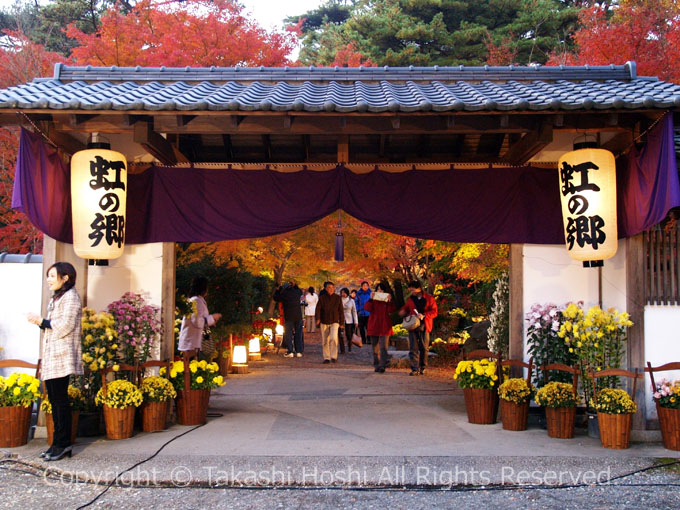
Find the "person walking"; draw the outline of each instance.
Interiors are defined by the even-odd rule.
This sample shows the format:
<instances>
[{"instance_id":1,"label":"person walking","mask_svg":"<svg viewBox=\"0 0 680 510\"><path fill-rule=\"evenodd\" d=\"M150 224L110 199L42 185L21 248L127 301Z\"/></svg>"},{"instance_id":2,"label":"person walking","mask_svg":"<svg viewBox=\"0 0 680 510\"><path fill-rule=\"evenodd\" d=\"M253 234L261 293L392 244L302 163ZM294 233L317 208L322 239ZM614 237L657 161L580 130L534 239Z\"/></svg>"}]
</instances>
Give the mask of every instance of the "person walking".
<instances>
[{"instance_id":1,"label":"person walking","mask_svg":"<svg viewBox=\"0 0 680 510\"><path fill-rule=\"evenodd\" d=\"M368 281L362 281L359 289L356 294L355 302L358 315L358 325L359 333L362 339L363 344L367 344L367 328L370 312L365 309L365 305L371 297L371 293Z\"/></svg>"},{"instance_id":2,"label":"person walking","mask_svg":"<svg viewBox=\"0 0 680 510\"><path fill-rule=\"evenodd\" d=\"M81 335L82 302L78 293L74 287L76 282L76 269L68 262L57 262L50 267L46 274L46 281L53 294L48 306L47 319L35 313L27 313L28 321L38 326L43 334L40 377L44 382L48 398L52 406L52 414L54 425L53 441L49 448L40 455L47 461L53 461L72 456L71 432L72 424L72 414L68 397L69 376L83 374Z\"/></svg>"},{"instance_id":3,"label":"person walking","mask_svg":"<svg viewBox=\"0 0 680 510\"><path fill-rule=\"evenodd\" d=\"M352 337L354 333L355 327L358 323L358 319L355 302L350 296L349 288L343 288L340 292L340 294L343 306L344 318L344 335L339 333L339 345L341 354L345 354L345 348L343 339L343 335L347 343L347 352L351 352L352 348Z\"/></svg>"},{"instance_id":4,"label":"person walking","mask_svg":"<svg viewBox=\"0 0 680 510\"><path fill-rule=\"evenodd\" d=\"M183 318L179 335L178 350L182 352L192 351L196 351L197 357L202 347L204 334L208 334L208 328L216 324L221 318L223 314L217 313L210 314L205 297L208 291L208 279L203 276L197 276L192 279L189 294L190 296L189 301L195 304L195 312Z\"/></svg>"},{"instance_id":5,"label":"person walking","mask_svg":"<svg viewBox=\"0 0 680 510\"><path fill-rule=\"evenodd\" d=\"M424 292L421 284L417 281L413 281L408 284L410 296L399 312L400 316L416 315L420 321L420 325L409 332L409 356L411 372L409 376L423 375L427 366L430 336L433 326L433 320L438 314L438 308L436 303L434 297Z\"/></svg>"},{"instance_id":6,"label":"person walking","mask_svg":"<svg viewBox=\"0 0 680 510\"><path fill-rule=\"evenodd\" d=\"M338 350L338 332L340 323L344 322L344 312L341 298L335 292L335 287L333 282L328 281L324 283L324 293L320 295L316 308L315 315L316 324L320 326L322 339L323 363L333 363L337 362Z\"/></svg>"},{"instance_id":7,"label":"person walking","mask_svg":"<svg viewBox=\"0 0 680 510\"><path fill-rule=\"evenodd\" d=\"M307 293L305 296L306 307L305 308L305 327L306 331L312 333L316 331L316 325L315 318L316 306L320 297L315 293L315 288L311 286L307 289Z\"/></svg>"},{"instance_id":8,"label":"person walking","mask_svg":"<svg viewBox=\"0 0 680 510\"><path fill-rule=\"evenodd\" d=\"M386 284L381 283L376 286L375 292L371 293L369 300L364 305L364 309L369 313L366 331L369 339L373 347L373 353L375 372L384 373L388 362L388 353L387 351L389 338L393 333L390 315L396 308L391 294Z\"/></svg>"},{"instance_id":9,"label":"person walking","mask_svg":"<svg viewBox=\"0 0 680 510\"><path fill-rule=\"evenodd\" d=\"M281 304L283 308L284 326L284 345L287 350L285 357L302 357L304 348L302 338L302 327L303 325L301 304L302 293L301 289L297 286L296 281L291 281L278 288L274 294L273 299Z\"/></svg>"}]
</instances>

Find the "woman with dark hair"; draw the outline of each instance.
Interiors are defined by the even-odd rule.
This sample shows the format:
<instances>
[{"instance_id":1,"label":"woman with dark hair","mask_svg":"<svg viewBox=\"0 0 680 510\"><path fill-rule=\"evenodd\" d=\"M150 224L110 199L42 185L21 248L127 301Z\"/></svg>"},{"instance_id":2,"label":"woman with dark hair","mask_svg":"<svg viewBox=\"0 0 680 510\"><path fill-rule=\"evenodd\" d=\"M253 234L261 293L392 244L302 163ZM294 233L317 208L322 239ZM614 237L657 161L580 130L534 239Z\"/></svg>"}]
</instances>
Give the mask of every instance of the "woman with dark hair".
<instances>
[{"instance_id":1,"label":"woman with dark hair","mask_svg":"<svg viewBox=\"0 0 680 510\"><path fill-rule=\"evenodd\" d=\"M315 318L316 306L320 297L315 293L314 287L310 286L307 290L307 292L304 297L306 305L305 306L305 330L308 332L315 332L316 330Z\"/></svg>"},{"instance_id":2,"label":"woman with dark hair","mask_svg":"<svg viewBox=\"0 0 680 510\"><path fill-rule=\"evenodd\" d=\"M44 382L48 397L51 404L54 427L53 442L48 449L40 455L48 461L59 460L66 456L71 457L72 453L71 434L72 415L68 398L68 385L70 376L83 374L81 335L82 302L74 287L76 280L76 269L68 262L58 262L50 266L46 274L46 281L53 294L48 306L47 319L33 313L26 314L29 322L38 325L43 332L41 363L41 378Z\"/></svg>"},{"instance_id":3,"label":"woman with dark hair","mask_svg":"<svg viewBox=\"0 0 680 510\"><path fill-rule=\"evenodd\" d=\"M349 288L343 288L340 292L341 299L343 304L344 318L344 337L347 342L347 351L351 353L352 347L352 337L354 333L355 327L358 323L358 319L355 302L350 296ZM339 346L341 355L345 353L343 334L340 333L338 337Z\"/></svg>"},{"instance_id":4,"label":"woman with dark hair","mask_svg":"<svg viewBox=\"0 0 680 510\"><path fill-rule=\"evenodd\" d=\"M369 300L364 305L364 309L369 313L367 327L367 335L373 347L375 372L384 373L388 360L388 355L387 351L389 338L392 334L392 325L390 314L397 309L393 301L389 286L384 283L380 283L375 287L375 292L371 293Z\"/></svg>"},{"instance_id":5,"label":"woman with dark hair","mask_svg":"<svg viewBox=\"0 0 680 510\"><path fill-rule=\"evenodd\" d=\"M191 315L183 317L179 338L178 351L187 351L200 350L202 343L204 330L213 325L223 316L219 313L209 313L205 298L208 290L208 278L201 276L197 276L192 279L190 290L190 300L194 306L194 311Z\"/></svg>"}]
</instances>

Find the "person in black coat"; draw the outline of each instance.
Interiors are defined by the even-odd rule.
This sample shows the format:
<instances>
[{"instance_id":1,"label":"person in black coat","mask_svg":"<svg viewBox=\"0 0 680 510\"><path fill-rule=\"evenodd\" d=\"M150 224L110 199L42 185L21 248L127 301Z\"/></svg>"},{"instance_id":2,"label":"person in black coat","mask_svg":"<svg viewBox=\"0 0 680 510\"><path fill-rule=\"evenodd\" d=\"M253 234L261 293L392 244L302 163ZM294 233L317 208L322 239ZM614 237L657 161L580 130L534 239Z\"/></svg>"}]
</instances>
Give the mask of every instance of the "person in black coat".
<instances>
[{"instance_id":1,"label":"person in black coat","mask_svg":"<svg viewBox=\"0 0 680 510\"><path fill-rule=\"evenodd\" d=\"M284 328L284 344L287 350L285 357L301 357L304 349L302 333L303 321L301 307L300 305L302 294L301 290L294 281L290 281L277 289L273 297L274 300L281 303L283 308Z\"/></svg>"}]
</instances>

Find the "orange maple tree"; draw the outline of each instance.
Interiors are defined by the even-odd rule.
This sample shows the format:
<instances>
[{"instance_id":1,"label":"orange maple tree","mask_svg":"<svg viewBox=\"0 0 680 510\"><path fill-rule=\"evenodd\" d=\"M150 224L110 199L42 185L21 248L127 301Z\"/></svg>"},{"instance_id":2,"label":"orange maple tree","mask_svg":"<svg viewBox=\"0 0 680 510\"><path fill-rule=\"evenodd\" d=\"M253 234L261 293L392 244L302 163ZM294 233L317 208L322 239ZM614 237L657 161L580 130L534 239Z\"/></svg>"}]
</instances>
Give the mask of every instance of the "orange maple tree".
<instances>
[{"instance_id":1,"label":"orange maple tree","mask_svg":"<svg viewBox=\"0 0 680 510\"><path fill-rule=\"evenodd\" d=\"M0 252L19 253L41 253L43 233L33 226L24 214L11 208L18 143L18 129L14 127L1 127L0 132ZM65 62L65 58L59 54L47 51L44 46L31 42L22 32L5 30L0 49L0 88L5 88L28 82L36 77L50 75L56 62Z\"/></svg>"},{"instance_id":2,"label":"orange maple tree","mask_svg":"<svg viewBox=\"0 0 680 510\"><path fill-rule=\"evenodd\" d=\"M296 41L295 33L288 32L268 32L242 14L243 7L232 0L185 0L181 3L158 0L141 0L127 13L114 5L102 17L100 26L96 33L86 34L71 23L67 28L67 36L78 40L79 46L73 49L71 56L78 65L117 66L244 66L277 66L289 63L288 57L294 48Z\"/></svg>"},{"instance_id":3,"label":"orange maple tree","mask_svg":"<svg viewBox=\"0 0 680 510\"><path fill-rule=\"evenodd\" d=\"M617 3L604 2L582 9L579 16L581 28L573 35L577 48L576 52L554 53L547 65L594 65L623 64L629 61L636 61L638 75L656 76L661 79L678 83L680 79L680 7L675 0L621 0Z\"/></svg>"}]
</instances>

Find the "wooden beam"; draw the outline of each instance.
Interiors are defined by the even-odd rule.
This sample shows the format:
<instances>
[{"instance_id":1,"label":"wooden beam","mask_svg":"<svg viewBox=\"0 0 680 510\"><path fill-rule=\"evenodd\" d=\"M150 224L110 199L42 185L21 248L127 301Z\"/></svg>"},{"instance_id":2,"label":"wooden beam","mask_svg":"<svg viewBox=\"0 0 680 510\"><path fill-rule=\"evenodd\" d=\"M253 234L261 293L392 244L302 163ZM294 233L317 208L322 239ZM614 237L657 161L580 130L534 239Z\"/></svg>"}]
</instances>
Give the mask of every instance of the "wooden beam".
<instances>
[{"instance_id":1,"label":"wooden beam","mask_svg":"<svg viewBox=\"0 0 680 510\"><path fill-rule=\"evenodd\" d=\"M244 118L243 116L235 115L230 115L228 118L229 127L232 129L238 129L239 125L240 125Z\"/></svg>"},{"instance_id":2,"label":"wooden beam","mask_svg":"<svg viewBox=\"0 0 680 510\"><path fill-rule=\"evenodd\" d=\"M524 327L523 290L524 286L523 275L523 244L511 244L509 252L509 358L523 360L524 356Z\"/></svg>"},{"instance_id":3,"label":"wooden beam","mask_svg":"<svg viewBox=\"0 0 680 510\"><path fill-rule=\"evenodd\" d=\"M504 161L514 165L520 165L524 164L549 144L553 139L553 128L549 123L543 122L537 130L527 134L515 144L511 146L502 159Z\"/></svg>"},{"instance_id":4,"label":"wooden beam","mask_svg":"<svg viewBox=\"0 0 680 510\"><path fill-rule=\"evenodd\" d=\"M176 122L178 127L182 127L187 126L190 122L196 118L196 116L194 115L178 115L174 118L176 118Z\"/></svg>"},{"instance_id":5,"label":"wooden beam","mask_svg":"<svg viewBox=\"0 0 680 510\"><path fill-rule=\"evenodd\" d=\"M53 122L45 121L37 121L36 124L38 127L59 149L68 154L73 154L79 151L87 149L87 145L69 134L57 130L55 125Z\"/></svg>"},{"instance_id":6,"label":"wooden beam","mask_svg":"<svg viewBox=\"0 0 680 510\"><path fill-rule=\"evenodd\" d=\"M397 116L391 118L391 124L393 129L398 130L400 127L400 118Z\"/></svg>"},{"instance_id":7,"label":"wooden beam","mask_svg":"<svg viewBox=\"0 0 680 510\"><path fill-rule=\"evenodd\" d=\"M337 163L349 163L349 135L341 135L338 137L337 148Z\"/></svg>"},{"instance_id":8,"label":"wooden beam","mask_svg":"<svg viewBox=\"0 0 680 510\"><path fill-rule=\"evenodd\" d=\"M290 130L294 120L294 118L290 116L287 116L283 117L283 129L288 130Z\"/></svg>"},{"instance_id":9,"label":"wooden beam","mask_svg":"<svg viewBox=\"0 0 680 510\"><path fill-rule=\"evenodd\" d=\"M82 126L86 122L98 116L94 114L69 114L69 125L74 126Z\"/></svg>"},{"instance_id":10,"label":"wooden beam","mask_svg":"<svg viewBox=\"0 0 680 510\"><path fill-rule=\"evenodd\" d=\"M625 240L626 252L626 309L630 316L630 320L635 324L628 330L627 353L627 369L632 370L636 368L642 370L645 366L645 356L644 315L645 303L644 280L646 272L644 256L644 249L643 234L638 234ZM646 409L645 384L638 384L637 393L634 397L638 407L638 412L634 414L632 428L636 430L646 430Z\"/></svg>"},{"instance_id":11,"label":"wooden beam","mask_svg":"<svg viewBox=\"0 0 680 510\"><path fill-rule=\"evenodd\" d=\"M175 314L176 258L176 247L175 243L167 242L162 243L161 296L161 319L164 331L174 331L175 323ZM174 334L165 334L161 336L160 360L173 359L175 350L174 341Z\"/></svg>"},{"instance_id":12,"label":"wooden beam","mask_svg":"<svg viewBox=\"0 0 680 510\"><path fill-rule=\"evenodd\" d=\"M171 166L177 164L177 158L171 144L157 132L153 130L150 122L139 122L134 125L133 141L140 144L145 150L163 164Z\"/></svg>"}]
</instances>

